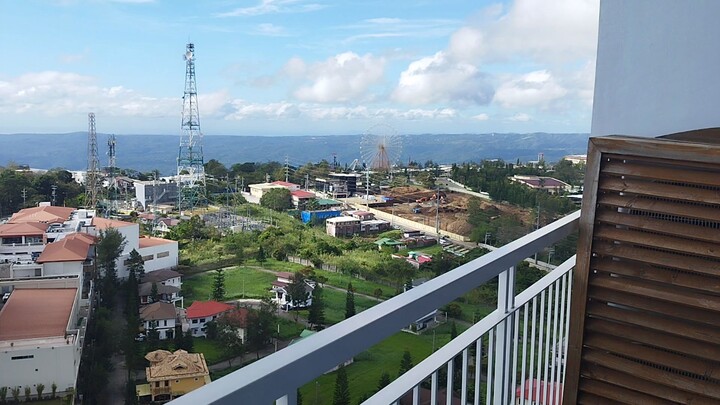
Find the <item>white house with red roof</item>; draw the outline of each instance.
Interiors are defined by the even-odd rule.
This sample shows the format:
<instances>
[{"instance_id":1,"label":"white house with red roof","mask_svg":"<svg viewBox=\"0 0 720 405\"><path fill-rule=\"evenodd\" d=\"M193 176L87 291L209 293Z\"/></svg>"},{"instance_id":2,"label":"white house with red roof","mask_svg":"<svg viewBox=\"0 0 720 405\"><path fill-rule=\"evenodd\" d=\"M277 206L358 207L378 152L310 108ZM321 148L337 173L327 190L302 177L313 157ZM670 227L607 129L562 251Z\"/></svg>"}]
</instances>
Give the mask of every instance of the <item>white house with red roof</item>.
<instances>
[{"instance_id":1,"label":"white house with red roof","mask_svg":"<svg viewBox=\"0 0 720 405\"><path fill-rule=\"evenodd\" d=\"M216 301L194 301L186 311L186 315L190 330L191 330L194 337L206 337L206 323L216 319L223 313L233 310L235 307L228 304Z\"/></svg>"},{"instance_id":2,"label":"white house with red roof","mask_svg":"<svg viewBox=\"0 0 720 405\"><path fill-rule=\"evenodd\" d=\"M519 183L533 189L539 189L547 191L554 194L561 193L566 190L569 190L571 186L567 183L552 177L543 176L521 175L515 175L509 178L511 181Z\"/></svg>"},{"instance_id":3,"label":"white house with red roof","mask_svg":"<svg viewBox=\"0 0 720 405\"><path fill-rule=\"evenodd\" d=\"M312 192L301 190L294 190L296 191L291 191L291 195L294 206L299 209L304 209L309 201L316 199L316 195Z\"/></svg>"}]
</instances>

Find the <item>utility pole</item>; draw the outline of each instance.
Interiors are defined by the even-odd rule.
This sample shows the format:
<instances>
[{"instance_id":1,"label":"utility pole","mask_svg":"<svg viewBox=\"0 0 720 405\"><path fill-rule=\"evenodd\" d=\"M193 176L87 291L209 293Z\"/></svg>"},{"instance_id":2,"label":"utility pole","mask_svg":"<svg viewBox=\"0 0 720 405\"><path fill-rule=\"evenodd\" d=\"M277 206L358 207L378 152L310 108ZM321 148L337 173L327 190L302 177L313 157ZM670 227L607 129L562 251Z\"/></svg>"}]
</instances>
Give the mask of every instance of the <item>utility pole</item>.
<instances>
[{"instance_id":1,"label":"utility pole","mask_svg":"<svg viewBox=\"0 0 720 405\"><path fill-rule=\"evenodd\" d=\"M23 208L25 207L26 201L27 192L26 188L23 188L21 193L23 200Z\"/></svg>"},{"instance_id":2,"label":"utility pole","mask_svg":"<svg viewBox=\"0 0 720 405\"><path fill-rule=\"evenodd\" d=\"M435 229L437 237L439 244L440 236L440 228L439 230L440 224L439 217L440 195L440 189L438 185L436 188L436 214Z\"/></svg>"},{"instance_id":3,"label":"utility pole","mask_svg":"<svg viewBox=\"0 0 720 405\"><path fill-rule=\"evenodd\" d=\"M55 206L56 204L56 195L57 185L53 184L51 187L52 191L51 193L52 201L52 205Z\"/></svg>"},{"instance_id":4,"label":"utility pole","mask_svg":"<svg viewBox=\"0 0 720 405\"><path fill-rule=\"evenodd\" d=\"M285 157L285 170L284 168L285 174L285 182L287 183L289 180L289 158L287 154Z\"/></svg>"}]
</instances>

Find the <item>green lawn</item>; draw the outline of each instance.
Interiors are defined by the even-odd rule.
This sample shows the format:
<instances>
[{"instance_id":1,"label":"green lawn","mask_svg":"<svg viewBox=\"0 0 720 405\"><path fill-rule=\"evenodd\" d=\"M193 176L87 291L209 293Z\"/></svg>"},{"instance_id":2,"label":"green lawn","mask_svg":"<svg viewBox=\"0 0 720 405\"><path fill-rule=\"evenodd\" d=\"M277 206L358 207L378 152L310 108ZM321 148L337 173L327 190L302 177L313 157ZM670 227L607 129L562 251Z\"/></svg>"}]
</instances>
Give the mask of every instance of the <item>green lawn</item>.
<instances>
[{"instance_id":1,"label":"green lawn","mask_svg":"<svg viewBox=\"0 0 720 405\"><path fill-rule=\"evenodd\" d=\"M272 281L276 280L276 276L272 274L245 267L236 267L224 270L225 275L226 299L243 298L260 298L268 295ZM216 271L211 271L203 273L184 279L183 282L185 305L188 306L195 300L206 300L210 299L214 279Z\"/></svg>"},{"instance_id":2,"label":"green lawn","mask_svg":"<svg viewBox=\"0 0 720 405\"><path fill-rule=\"evenodd\" d=\"M215 340L204 338L193 338L193 348L194 352L199 353L203 353L207 364L210 365L214 364L226 359L227 357L223 351L223 345L219 342Z\"/></svg>"},{"instance_id":3,"label":"green lawn","mask_svg":"<svg viewBox=\"0 0 720 405\"><path fill-rule=\"evenodd\" d=\"M385 370L389 373L392 380L396 378L403 353L406 349L410 351L414 364L418 364L420 360L430 355L433 345L433 333L431 332L418 336L403 332L392 335L392 336L355 357L355 362L347 367L348 380L350 385L351 403L355 404L365 393L374 393L381 375ZM302 387L301 392L305 403L325 405L332 405L332 399L336 377L336 372L322 376ZM450 340L450 326L446 324L435 328L435 345L436 349ZM458 332L462 332L459 325Z\"/></svg>"},{"instance_id":4,"label":"green lawn","mask_svg":"<svg viewBox=\"0 0 720 405\"><path fill-rule=\"evenodd\" d=\"M389 299L395 295L395 288L383 285L373 282L355 278L339 273L331 272L315 269L316 274L324 276L328 279L327 284L341 288L346 289L349 281L351 282L355 291L364 294L371 296L375 296L375 290L380 288L382 291L381 299Z\"/></svg>"},{"instance_id":5,"label":"green lawn","mask_svg":"<svg viewBox=\"0 0 720 405\"><path fill-rule=\"evenodd\" d=\"M325 312L326 324L330 325L341 322L345 319L345 313L346 293L344 292L325 288L323 291L323 295L325 306ZM375 305L378 303L377 301L355 295L355 304L356 314ZM303 309L300 313L302 317L307 318L308 311Z\"/></svg>"}]
</instances>

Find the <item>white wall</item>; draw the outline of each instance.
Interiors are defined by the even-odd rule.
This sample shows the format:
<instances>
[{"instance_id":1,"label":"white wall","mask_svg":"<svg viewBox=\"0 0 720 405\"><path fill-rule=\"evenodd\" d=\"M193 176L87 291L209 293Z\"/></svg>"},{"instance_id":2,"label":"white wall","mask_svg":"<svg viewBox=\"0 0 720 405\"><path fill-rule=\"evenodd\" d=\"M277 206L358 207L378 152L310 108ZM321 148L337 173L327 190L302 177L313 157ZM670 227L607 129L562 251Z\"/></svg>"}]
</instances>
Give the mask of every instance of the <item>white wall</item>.
<instances>
[{"instance_id":1,"label":"white wall","mask_svg":"<svg viewBox=\"0 0 720 405\"><path fill-rule=\"evenodd\" d=\"M67 345L63 344L50 347L28 347L11 350L6 347L0 350L0 386L30 386L33 390L33 394L36 394L35 387L38 383L44 384L46 393L50 393L52 382L57 384L59 393L75 386L81 353L79 346L72 343ZM33 358L12 360L12 357L24 356L33 355ZM24 395L21 388L21 397Z\"/></svg>"},{"instance_id":2,"label":"white wall","mask_svg":"<svg viewBox=\"0 0 720 405\"><path fill-rule=\"evenodd\" d=\"M165 319L163 320L158 320L155 329L158 333L160 341L169 338L168 331L174 331L176 323L176 319ZM149 321L143 321L146 332L152 329Z\"/></svg>"},{"instance_id":3,"label":"white wall","mask_svg":"<svg viewBox=\"0 0 720 405\"><path fill-rule=\"evenodd\" d=\"M51 262L43 263L43 276L62 275L75 274L82 275L83 269L82 262L75 261L73 262Z\"/></svg>"},{"instance_id":4,"label":"white wall","mask_svg":"<svg viewBox=\"0 0 720 405\"><path fill-rule=\"evenodd\" d=\"M717 111L717 97L720 92L720 82L717 77L720 66L720 51L717 42L720 37L720 25L717 20L720 15L720 1L708 0L678 1L674 0L603 0L601 4L599 36L592 128L592 136L616 134L648 136L656 136L688 130L720 126L720 115Z\"/></svg>"},{"instance_id":5,"label":"white wall","mask_svg":"<svg viewBox=\"0 0 720 405\"><path fill-rule=\"evenodd\" d=\"M153 260L145 261L145 272L150 272L156 270L170 268L175 268L178 264L178 246L177 241L173 243L170 243L138 249L138 253L142 256L146 256L153 255ZM168 256L159 258L157 257L158 253L162 253L165 252L169 252Z\"/></svg>"}]
</instances>

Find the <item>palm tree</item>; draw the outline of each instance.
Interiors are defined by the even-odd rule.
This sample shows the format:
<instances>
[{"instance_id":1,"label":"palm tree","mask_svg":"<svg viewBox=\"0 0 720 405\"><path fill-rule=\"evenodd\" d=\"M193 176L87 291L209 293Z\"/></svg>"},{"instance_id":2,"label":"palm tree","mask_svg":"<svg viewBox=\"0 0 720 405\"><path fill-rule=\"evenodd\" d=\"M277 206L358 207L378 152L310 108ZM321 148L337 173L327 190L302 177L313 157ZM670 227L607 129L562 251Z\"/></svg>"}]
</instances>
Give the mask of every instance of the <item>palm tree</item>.
<instances>
[{"instance_id":1,"label":"palm tree","mask_svg":"<svg viewBox=\"0 0 720 405\"><path fill-rule=\"evenodd\" d=\"M32 394L32 390L30 386L25 386L24 388L25 400L26 402L29 401Z\"/></svg>"},{"instance_id":2,"label":"palm tree","mask_svg":"<svg viewBox=\"0 0 720 405\"><path fill-rule=\"evenodd\" d=\"M36 386L36 390L38 395L38 399L42 399L42 395L45 388L44 384L40 383L39 382Z\"/></svg>"},{"instance_id":3,"label":"palm tree","mask_svg":"<svg viewBox=\"0 0 720 405\"><path fill-rule=\"evenodd\" d=\"M8 387L4 386L2 387L0 387L0 402L5 402L8 392Z\"/></svg>"},{"instance_id":4,"label":"palm tree","mask_svg":"<svg viewBox=\"0 0 720 405\"><path fill-rule=\"evenodd\" d=\"M11 393L15 402L19 402L20 393L20 391L21 393L19 385L18 387L14 387L11 389Z\"/></svg>"},{"instance_id":5,"label":"palm tree","mask_svg":"<svg viewBox=\"0 0 720 405\"><path fill-rule=\"evenodd\" d=\"M51 385L51 398L55 398L57 390L57 385L54 381Z\"/></svg>"}]
</instances>

